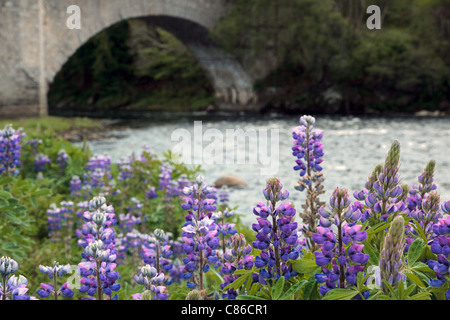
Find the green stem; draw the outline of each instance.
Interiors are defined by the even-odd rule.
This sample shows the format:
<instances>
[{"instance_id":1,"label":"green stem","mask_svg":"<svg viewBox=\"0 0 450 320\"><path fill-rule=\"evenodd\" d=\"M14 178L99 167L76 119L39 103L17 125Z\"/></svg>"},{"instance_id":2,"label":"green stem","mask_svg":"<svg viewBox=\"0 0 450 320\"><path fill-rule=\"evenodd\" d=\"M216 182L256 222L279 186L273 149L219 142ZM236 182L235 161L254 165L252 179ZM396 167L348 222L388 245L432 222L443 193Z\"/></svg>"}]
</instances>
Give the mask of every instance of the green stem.
<instances>
[{"instance_id":1,"label":"green stem","mask_svg":"<svg viewBox=\"0 0 450 320\"><path fill-rule=\"evenodd\" d=\"M2 281L3 289L2 300L6 300L6 277L3 277Z\"/></svg>"},{"instance_id":2,"label":"green stem","mask_svg":"<svg viewBox=\"0 0 450 320\"><path fill-rule=\"evenodd\" d=\"M281 261L279 247L275 247L274 249L275 257L275 264L277 272L281 277ZM276 201L272 201L272 214L273 224L272 229L273 227L272 244L275 239L275 235L276 235L278 230L277 227L277 222L275 216L274 216Z\"/></svg>"},{"instance_id":3,"label":"green stem","mask_svg":"<svg viewBox=\"0 0 450 320\"><path fill-rule=\"evenodd\" d=\"M100 265L102 264L98 262L100 261L96 261L96 267L97 275L96 273L97 281L97 290L98 300L103 300L102 291L102 286L100 276Z\"/></svg>"},{"instance_id":4,"label":"green stem","mask_svg":"<svg viewBox=\"0 0 450 320\"><path fill-rule=\"evenodd\" d=\"M58 296L57 283L57 278L55 273L53 277L54 283L54 300L58 300Z\"/></svg>"}]
</instances>

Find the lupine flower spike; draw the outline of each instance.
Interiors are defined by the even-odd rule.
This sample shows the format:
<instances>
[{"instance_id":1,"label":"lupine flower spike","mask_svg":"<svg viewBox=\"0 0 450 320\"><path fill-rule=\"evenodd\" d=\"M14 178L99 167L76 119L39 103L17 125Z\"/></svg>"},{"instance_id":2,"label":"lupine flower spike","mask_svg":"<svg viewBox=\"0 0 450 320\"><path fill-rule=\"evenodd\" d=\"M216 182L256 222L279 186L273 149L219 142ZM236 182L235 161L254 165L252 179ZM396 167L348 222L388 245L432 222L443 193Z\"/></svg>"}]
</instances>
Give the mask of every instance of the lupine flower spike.
<instances>
[{"instance_id":1,"label":"lupine flower spike","mask_svg":"<svg viewBox=\"0 0 450 320\"><path fill-rule=\"evenodd\" d=\"M68 298L72 298L74 294L73 290L71 290L69 284L65 283L61 286L59 290L57 290L57 279L65 274L70 272L70 265L68 264L64 266L60 265L55 261L52 266L46 266L40 265L39 270L43 273L48 275L49 279L51 279L53 283L44 284L46 283L41 283L41 289L37 290L38 295L42 298L46 298L53 294L54 300L58 300L58 296L62 295L64 297Z\"/></svg>"},{"instance_id":2,"label":"lupine flower spike","mask_svg":"<svg viewBox=\"0 0 450 320\"><path fill-rule=\"evenodd\" d=\"M299 214L303 221L303 233L307 240L307 244L313 252L317 248L315 244L312 240L313 233L317 232L318 216L318 210L324 203L319 201L319 196L325 192L322 183L324 180L321 164L323 160L323 146L321 140L323 136L322 130L314 129L315 117L305 115L300 118L300 122L301 126L295 127L293 131L294 146L292 147L293 155L297 158L294 170L300 171L300 178L295 189L301 191L306 190L306 203L301 207L305 210Z\"/></svg>"},{"instance_id":3,"label":"lupine flower spike","mask_svg":"<svg viewBox=\"0 0 450 320\"><path fill-rule=\"evenodd\" d=\"M383 280L394 286L401 280L405 282L406 276L401 272L403 265L402 257L404 242L404 220L402 216L397 216L392 222L390 227L386 235L381 252L380 253L379 268L376 272L376 278L379 286L382 286L385 294L389 293L387 286L383 282Z\"/></svg>"}]
</instances>

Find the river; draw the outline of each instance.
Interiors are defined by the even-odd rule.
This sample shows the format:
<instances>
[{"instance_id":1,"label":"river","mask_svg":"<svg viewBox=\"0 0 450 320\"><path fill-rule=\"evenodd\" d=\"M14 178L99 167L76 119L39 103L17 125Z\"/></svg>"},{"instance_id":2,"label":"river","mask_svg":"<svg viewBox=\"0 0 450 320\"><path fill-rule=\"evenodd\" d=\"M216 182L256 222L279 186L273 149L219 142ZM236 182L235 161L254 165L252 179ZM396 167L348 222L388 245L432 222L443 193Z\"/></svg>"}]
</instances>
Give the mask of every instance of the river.
<instances>
[{"instance_id":1,"label":"river","mask_svg":"<svg viewBox=\"0 0 450 320\"><path fill-rule=\"evenodd\" d=\"M216 179L226 174L242 178L248 184L245 188L231 189L230 200L232 206L237 206L244 222L250 224L256 220L251 208L264 199L262 192L267 178L276 175L290 192L290 200L299 208L304 202L306 194L293 190L299 175L293 169L295 158L291 155L292 139L292 128L299 125L299 117L279 115L252 117L246 115L234 116L208 116L198 115L155 118L149 117L139 120L129 120L132 129L111 132L115 139L99 141L88 141L89 145L94 154L109 154L114 162L129 154L141 152L143 144L148 144L153 152L160 156L166 151L180 145L179 140L174 139L176 132L184 136L184 143L192 143L192 149L200 131L204 138L202 149L192 150L192 162L199 151L203 153L203 165L205 180L212 185ZM326 192L320 199L327 201L333 189L337 186L345 187L351 192L362 189L367 178L375 166L383 162L392 142L395 138L401 143L400 172L402 183L414 183L430 159L436 160L435 181L442 200L450 200L450 117L425 118L405 117L358 117L316 116L315 128L323 129L324 160L322 164L325 179L324 184ZM262 152L260 147L249 147L249 142L246 149L234 143L236 153L245 154L245 163L239 164L235 161L227 164L218 157L218 163L204 163L208 161L206 147L213 141L219 141L218 146L224 150L231 145L225 140L227 130L238 130L257 132L258 142L264 141L264 132L267 138L278 137L278 148L269 146L268 152ZM264 173L261 169L269 167L262 165L263 155L271 155L273 171ZM261 152L261 156L256 165L250 150ZM215 140L206 141L206 133L215 134ZM201 121L201 129L198 122L195 130L194 121Z\"/></svg>"}]
</instances>

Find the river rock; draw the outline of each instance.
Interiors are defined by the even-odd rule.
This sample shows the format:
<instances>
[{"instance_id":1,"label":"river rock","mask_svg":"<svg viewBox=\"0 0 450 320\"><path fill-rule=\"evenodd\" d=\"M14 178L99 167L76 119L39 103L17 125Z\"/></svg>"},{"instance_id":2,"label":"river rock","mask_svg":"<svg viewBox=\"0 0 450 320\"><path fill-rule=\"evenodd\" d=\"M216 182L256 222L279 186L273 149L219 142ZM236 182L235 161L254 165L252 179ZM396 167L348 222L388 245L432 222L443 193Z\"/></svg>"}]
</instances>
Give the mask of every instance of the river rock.
<instances>
[{"instance_id":1,"label":"river rock","mask_svg":"<svg viewBox=\"0 0 450 320\"><path fill-rule=\"evenodd\" d=\"M228 175L226 175L221 177L214 182L214 184L216 188L220 188L225 185L229 187L242 187L246 186L246 183L240 178L234 176Z\"/></svg>"},{"instance_id":2,"label":"river rock","mask_svg":"<svg viewBox=\"0 0 450 320\"><path fill-rule=\"evenodd\" d=\"M441 114L439 110L434 111L422 110L415 113L415 116L424 117L433 117L440 116Z\"/></svg>"}]
</instances>

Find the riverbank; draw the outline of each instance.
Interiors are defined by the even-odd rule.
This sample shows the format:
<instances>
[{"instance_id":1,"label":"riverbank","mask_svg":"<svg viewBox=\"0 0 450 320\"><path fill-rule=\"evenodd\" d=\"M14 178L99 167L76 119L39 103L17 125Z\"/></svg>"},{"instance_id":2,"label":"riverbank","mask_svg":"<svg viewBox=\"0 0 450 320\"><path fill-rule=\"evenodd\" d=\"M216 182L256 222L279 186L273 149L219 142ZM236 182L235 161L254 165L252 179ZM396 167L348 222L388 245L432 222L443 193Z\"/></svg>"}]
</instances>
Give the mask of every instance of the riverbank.
<instances>
[{"instance_id":1,"label":"riverbank","mask_svg":"<svg viewBox=\"0 0 450 320\"><path fill-rule=\"evenodd\" d=\"M73 117L51 116L47 116L43 117L28 117L9 119L4 119L0 120L0 128L4 128L6 124L11 124L15 128L21 127L27 134L48 134L54 137L58 137L71 142L77 142L85 140L97 140L114 139L116 138L109 133L113 130L124 130L129 128L129 125L125 125L122 121L115 119L109 119L105 118L101 119L96 119L88 117Z\"/></svg>"}]
</instances>

